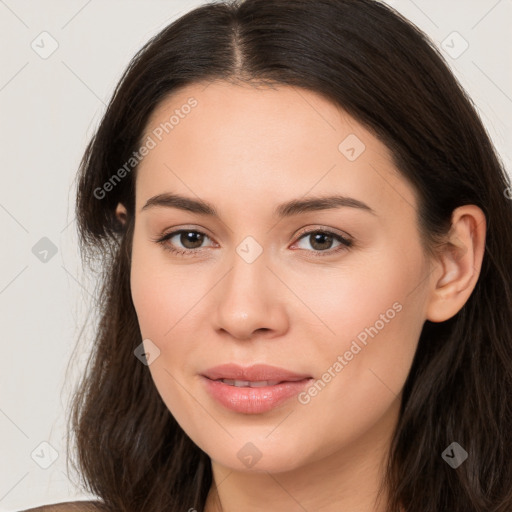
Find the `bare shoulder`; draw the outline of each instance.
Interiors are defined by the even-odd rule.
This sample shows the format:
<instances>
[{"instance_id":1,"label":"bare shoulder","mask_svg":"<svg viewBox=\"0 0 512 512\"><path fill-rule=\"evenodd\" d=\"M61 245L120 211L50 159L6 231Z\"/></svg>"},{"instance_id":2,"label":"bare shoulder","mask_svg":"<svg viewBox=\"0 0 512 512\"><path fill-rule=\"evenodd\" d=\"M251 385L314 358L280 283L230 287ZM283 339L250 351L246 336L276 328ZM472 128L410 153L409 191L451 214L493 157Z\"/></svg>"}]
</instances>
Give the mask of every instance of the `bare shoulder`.
<instances>
[{"instance_id":1,"label":"bare shoulder","mask_svg":"<svg viewBox=\"0 0 512 512\"><path fill-rule=\"evenodd\" d=\"M72 502L69 502L45 505L38 507L24 510L19 512L98 512L102 510L100 502L96 501L76 501Z\"/></svg>"}]
</instances>

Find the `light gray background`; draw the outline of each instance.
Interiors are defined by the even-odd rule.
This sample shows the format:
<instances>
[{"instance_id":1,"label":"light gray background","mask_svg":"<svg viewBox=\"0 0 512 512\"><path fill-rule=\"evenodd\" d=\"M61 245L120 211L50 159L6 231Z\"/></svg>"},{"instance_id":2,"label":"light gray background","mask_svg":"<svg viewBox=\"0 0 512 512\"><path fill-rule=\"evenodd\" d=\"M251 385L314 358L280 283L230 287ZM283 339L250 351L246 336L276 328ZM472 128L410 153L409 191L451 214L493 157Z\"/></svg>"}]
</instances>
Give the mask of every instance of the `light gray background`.
<instances>
[{"instance_id":1,"label":"light gray background","mask_svg":"<svg viewBox=\"0 0 512 512\"><path fill-rule=\"evenodd\" d=\"M43 504L91 497L74 488L66 475L64 432L69 393L83 364L84 356L79 356L66 374L67 364L88 314L93 323L92 296L96 283L83 273L78 251L74 213L75 173L86 143L94 131L120 75L136 51L152 36L173 20L203 2L176 0L76 0L56 1L0 0L1 62L0 71L1 153L0 225L1 229L0 301L2 353L0 360L0 430L1 434L0 511L14 511ZM391 4L428 34L442 50L457 77L471 96L509 172L512 159L512 0L389 0ZM31 249L43 237L48 237L57 248L56 254L43 263ZM57 50L45 59L31 48L32 43L40 52L51 49L49 36L39 36L46 30L58 44ZM455 59L443 47L443 40L452 46L451 53L461 51L463 41L452 35L456 30L469 45L468 49ZM83 351L89 350L92 333L89 327L82 338ZM49 443L59 455L46 470L40 466L52 461L49 447L42 442Z\"/></svg>"}]
</instances>

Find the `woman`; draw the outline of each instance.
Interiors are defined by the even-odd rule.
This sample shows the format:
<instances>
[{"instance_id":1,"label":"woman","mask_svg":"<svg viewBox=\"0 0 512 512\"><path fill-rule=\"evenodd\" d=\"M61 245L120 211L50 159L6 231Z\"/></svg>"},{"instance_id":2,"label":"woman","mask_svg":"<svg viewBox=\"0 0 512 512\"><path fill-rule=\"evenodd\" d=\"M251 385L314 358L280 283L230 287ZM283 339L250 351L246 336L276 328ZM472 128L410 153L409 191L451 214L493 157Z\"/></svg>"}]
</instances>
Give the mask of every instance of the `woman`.
<instances>
[{"instance_id":1,"label":"woman","mask_svg":"<svg viewBox=\"0 0 512 512\"><path fill-rule=\"evenodd\" d=\"M507 194L510 182L473 106L438 53L419 30L385 5L371 0L250 0L209 4L188 13L163 30L138 53L123 76L80 166L77 215L83 250L88 258L103 257L104 279L99 308L101 315L90 366L76 394L71 421L85 488L100 500L82 505L109 511L311 511L504 512L512 509L512 408L511 284L512 210Z\"/></svg>"}]
</instances>

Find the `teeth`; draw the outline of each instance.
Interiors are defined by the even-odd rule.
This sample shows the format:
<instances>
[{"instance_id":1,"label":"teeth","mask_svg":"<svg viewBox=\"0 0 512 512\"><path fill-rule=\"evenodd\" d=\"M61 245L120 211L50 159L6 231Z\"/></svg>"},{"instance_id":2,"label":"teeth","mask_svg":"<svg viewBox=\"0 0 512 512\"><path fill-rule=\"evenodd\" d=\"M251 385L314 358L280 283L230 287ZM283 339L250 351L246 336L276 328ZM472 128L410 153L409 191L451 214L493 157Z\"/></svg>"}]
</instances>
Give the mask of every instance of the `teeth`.
<instances>
[{"instance_id":1,"label":"teeth","mask_svg":"<svg viewBox=\"0 0 512 512\"><path fill-rule=\"evenodd\" d=\"M238 380L224 379L220 379L220 381L226 384L231 385L237 387L258 387L271 386L276 385L282 381L252 381Z\"/></svg>"}]
</instances>

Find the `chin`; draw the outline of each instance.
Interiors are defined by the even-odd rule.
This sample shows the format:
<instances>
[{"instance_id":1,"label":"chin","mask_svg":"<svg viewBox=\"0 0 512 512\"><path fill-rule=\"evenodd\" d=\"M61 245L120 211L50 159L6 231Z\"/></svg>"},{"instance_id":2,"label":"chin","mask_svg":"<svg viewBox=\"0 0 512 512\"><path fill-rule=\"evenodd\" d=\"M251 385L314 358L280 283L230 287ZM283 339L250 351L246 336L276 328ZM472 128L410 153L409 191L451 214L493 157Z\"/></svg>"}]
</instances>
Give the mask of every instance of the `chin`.
<instances>
[{"instance_id":1,"label":"chin","mask_svg":"<svg viewBox=\"0 0 512 512\"><path fill-rule=\"evenodd\" d=\"M305 457L305 452L302 446L285 446L275 443L270 442L262 437L261 441L257 440L243 442L238 440L232 440L224 446L206 446L202 449L209 455L213 462L237 472L258 473L279 473L294 470L308 463Z\"/></svg>"}]
</instances>

